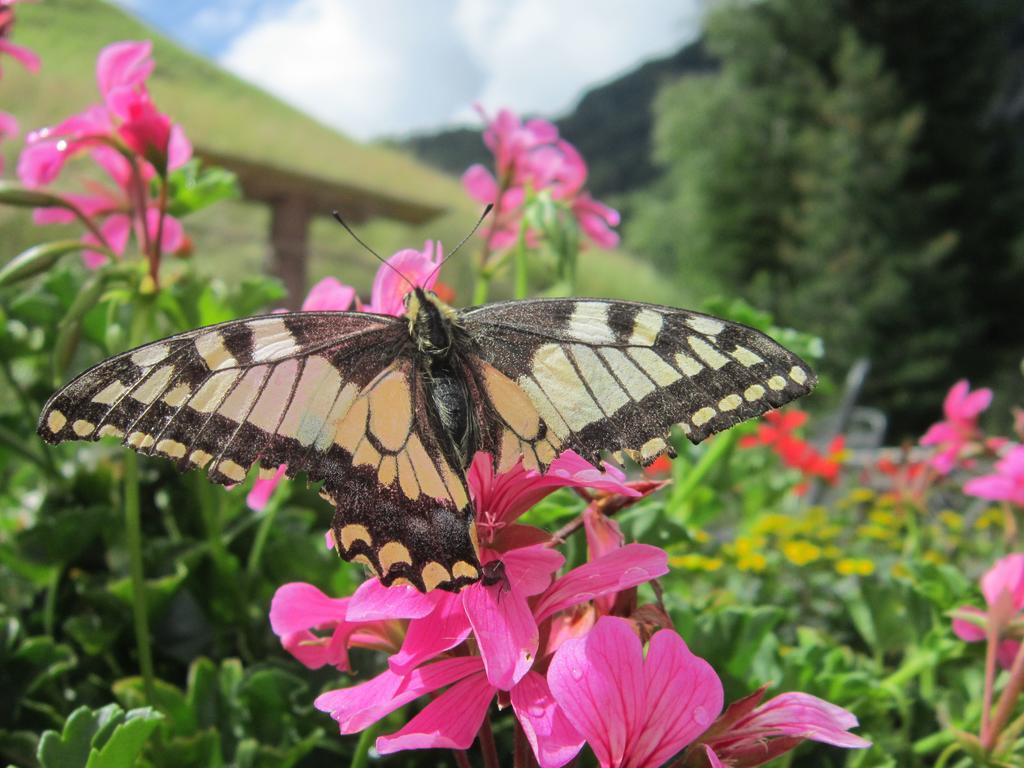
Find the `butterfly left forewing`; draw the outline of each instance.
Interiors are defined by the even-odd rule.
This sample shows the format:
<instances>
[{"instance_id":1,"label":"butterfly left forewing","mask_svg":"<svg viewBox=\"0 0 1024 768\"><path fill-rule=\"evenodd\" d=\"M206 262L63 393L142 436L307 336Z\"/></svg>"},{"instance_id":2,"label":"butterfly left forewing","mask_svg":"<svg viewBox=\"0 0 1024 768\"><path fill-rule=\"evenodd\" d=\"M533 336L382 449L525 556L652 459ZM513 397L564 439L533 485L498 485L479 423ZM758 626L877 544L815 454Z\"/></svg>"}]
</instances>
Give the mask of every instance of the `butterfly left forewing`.
<instances>
[{"instance_id":1,"label":"butterfly left forewing","mask_svg":"<svg viewBox=\"0 0 1024 768\"><path fill-rule=\"evenodd\" d=\"M556 299L500 303L468 311L460 318L478 356L514 382L527 396L563 448L571 448L594 460L601 451L627 450L645 464L668 450L667 432L676 423L693 443L809 392L815 384L814 375L802 360L762 333L748 327L698 313L643 303L582 299Z\"/></svg>"}]
</instances>

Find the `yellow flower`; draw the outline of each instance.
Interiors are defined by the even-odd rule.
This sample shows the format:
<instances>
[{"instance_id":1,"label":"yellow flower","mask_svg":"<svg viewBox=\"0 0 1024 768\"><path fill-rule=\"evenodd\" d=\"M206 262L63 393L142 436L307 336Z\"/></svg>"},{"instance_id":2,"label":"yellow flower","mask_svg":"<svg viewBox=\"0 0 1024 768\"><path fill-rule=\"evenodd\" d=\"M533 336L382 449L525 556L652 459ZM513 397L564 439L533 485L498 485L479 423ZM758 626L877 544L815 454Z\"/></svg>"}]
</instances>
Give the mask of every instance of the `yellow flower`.
<instances>
[{"instance_id":1,"label":"yellow flower","mask_svg":"<svg viewBox=\"0 0 1024 768\"><path fill-rule=\"evenodd\" d=\"M890 574L896 578L909 578L911 574L909 570L903 562L895 562L890 569Z\"/></svg>"},{"instance_id":2,"label":"yellow flower","mask_svg":"<svg viewBox=\"0 0 1024 768\"><path fill-rule=\"evenodd\" d=\"M817 531L817 537L822 540L834 539L841 535L844 531L843 527L836 525L829 525L821 528Z\"/></svg>"},{"instance_id":3,"label":"yellow flower","mask_svg":"<svg viewBox=\"0 0 1024 768\"><path fill-rule=\"evenodd\" d=\"M875 491L866 487L859 487L852 490L848 495L851 500L858 503L865 503L870 501L875 498Z\"/></svg>"},{"instance_id":4,"label":"yellow flower","mask_svg":"<svg viewBox=\"0 0 1024 768\"><path fill-rule=\"evenodd\" d=\"M856 533L860 536L876 539L882 541L886 541L893 538L896 534L894 530L876 525L865 525L857 528Z\"/></svg>"},{"instance_id":5,"label":"yellow flower","mask_svg":"<svg viewBox=\"0 0 1024 768\"><path fill-rule=\"evenodd\" d=\"M789 561L798 566L803 566L818 560L821 556L821 548L814 544L805 540L794 540L784 543L782 549L784 555Z\"/></svg>"},{"instance_id":6,"label":"yellow flower","mask_svg":"<svg viewBox=\"0 0 1024 768\"><path fill-rule=\"evenodd\" d=\"M934 550L929 550L922 554L922 560L937 565L945 563L947 559L944 555Z\"/></svg>"},{"instance_id":7,"label":"yellow flower","mask_svg":"<svg viewBox=\"0 0 1024 768\"><path fill-rule=\"evenodd\" d=\"M997 508L990 508L980 515L975 523L975 527L980 530L986 529L994 525L1001 526L1003 522L1003 513Z\"/></svg>"},{"instance_id":8,"label":"yellow flower","mask_svg":"<svg viewBox=\"0 0 1024 768\"><path fill-rule=\"evenodd\" d=\"M743 555L738 560L736 564L740 570L745 571L759 573L764 571L767 566L767 562L766 558L763 554L755 552Z\"/></svg>"},{"instance_id":9,"label":"yellow flower","mask_svg":"<svg viewBox=\"0 0 1024 768\"><path fill-rule=\"evenodd\" d=\"M688 570L701 570L710 572L719 570L722 566L723 562L720 558L714 557L708 557L698 553L693 553L681 556L675 556L670 558L670 565Z\"/></svg>"},{"instance_id":10,"label":"yellow flower","mask_svg":"<svg viewBox=\"0 0 1024 768\"><path fill-rule=\"evenodd\" d=\"M958 512L951 510L945 510L939 513L939 517L943 524L951 531L958 532L963 530L964 524L963 518Z\"/></svg>"},{"instance_id":11,"label":"yellow flower","mask_svg":"<svg viewBox=\"0 0 1024 768\"><path fill-rule=\"evenodd\" d=\"M868 576L874 573L875 569L875 565L871 560L859 558L845 558L838 561L835 566L836 571L841 575L847 576L851 575Z\"/></svg>"},{"instance_id":12,"label":"yellow flower","mask_svg":"<svg viewBox=\"0 0 1024 768\"><path fill-rule=\"evenodd\" d=\"M710 534L703 530L698 530L691 533L693 540L697 543L706 543L711 540Z\"/></svg>"},{"instance_id":13,"label":"yellow flower","mask_svg":"<svg viewBox=\"0 0 1024 768\"><path fill-rule=\"evenodd\" d=\"M782 514L774 513L763 515L759 518L754 525L754 532L760 534L784 533L790 530L793 526L793 522L791 518Z\"/></svg>"},{"instance_id":14,"label":"yellow flower","mask_svg":"<svg viewBox=\"0 0 1024 768\"><path fill-rule=\"evenodd\" d=\"M876 510L869 513L869 520L876 525L884 527L891 527L897 525L897 518L893 513L886 511Z\"/></svg>"}]
</instances>

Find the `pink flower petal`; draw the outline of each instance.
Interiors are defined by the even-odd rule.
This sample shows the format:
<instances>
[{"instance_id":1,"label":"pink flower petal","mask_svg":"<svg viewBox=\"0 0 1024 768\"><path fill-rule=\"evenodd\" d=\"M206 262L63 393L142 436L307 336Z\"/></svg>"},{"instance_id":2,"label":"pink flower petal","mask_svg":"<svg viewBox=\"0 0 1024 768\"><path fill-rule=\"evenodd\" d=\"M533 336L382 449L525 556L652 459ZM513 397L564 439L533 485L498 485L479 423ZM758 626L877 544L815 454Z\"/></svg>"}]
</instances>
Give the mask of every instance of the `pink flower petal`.
<instances>
[{"instance_id":1,"label":"pink flower petal","mask_svg":"<svg viewBox=\"0 0 1024 768\"><path fill-rule=\"evenodd\" d=\"M981 589L987 603L991 606L995 605L1003 591L1010 594L1014 611L1021 611L1024 607L1024 553L1016 553L1005 556L997 561L981 579Z\"/></svg>"},{"instance_id":2,"label":"pink flower petal","mask_svg":"<svg viewBox=\"0 0 1024 768\"><path fill-rule=\"evenodd\" d=\"M152 43L148 41L139 42L123 41L107 45L98 55L96 74L99 89L105 100L117 88L132 88L143 84L152 72L156 63L152 59Z\"/></svg>"},{"instance_id":3,"label":"pink flower petal","mask_svg":"<svg viewBox=\"0 0 1024 768\"><path fill-rule=\"evenodd\" d=\"M477 582L461 592L464 609L472 626L490 684L502 690L509 690L525 675L534 662L539 644L538 627L526 598L514 585L507 586L502 583L486 586Z\"/></svg>"},{"instance_id":4,"label":"pink flower petal","mask_svg":"<svg viewBox=\"0 0 1024 768\"><path fill-rule=\"evenodd\" d=\"M190 160L193 154L193 148L182 127L175 123L171 128L170 136L168 146L168 157L167 164L168 170L174 170L182 166Z\"/></svg>"},{"instance_id":5,"label":"pink flower petal","mask_svg":"<svg viewBox=\"0 0 1024 768\"><path fill-rule=\"evenodd\" d=\"M252 488L246 497L246 505L254 511L260 512L265 508L284 475L287 469L287 465L280 465L277 469L272 478L260 478L255 481Z\"/></svg>"},{"instance_id":6,"label":"pink flower petal","mask_svg":"<svg viewBox=\"0 0 1024 768\"><path fill-rule=\"evenodd\" d=\"M536 672L530 670L511 691L510 697L513 708L541 768L559 768L576 756L584 744L584 740L563 713L551 693L545 678Z\"/></svg>"},{"instance_id":7,"label":"pink flower petal","mask_svg":"<svg viewBox=\"0 0 1024 768\"><path fill-rule=\"evenodd\" d=\"M479 164L474 164L465 171L462 177L462 184L469 195L476 200L483 203L495 203L498 196L498 185L491 172Z\"/></svg>"},{"instance_id":8,"label":"pink flower petal","mask_svg":"<svg viewBox=\"0 0 1024 768\"><path fill-rule=\"evenodd\" d=\"M708 758L709 768L727 768L721 761L711 747L705 745L705 756Z\"/></svg>"},{"instance_id":9,"label":"pink flower petal","mask_svg":"<svg viewBox=\"0 0 1024 768\"><path fill-rule=\"evenodd\" d=\"M17 119L9 113L0 111L0 138L11 138L15 136L19 133L19 125Z\"/></svg>"},{"instance_id":10,"label":"pink flower petal","mask_svg":"<svg viewBox=\"0 0 1024 768\"><path fill-rule=\"evenodd\" d=\"M270 616L271 627L275 634L280 636L316 627L333 622L344 622L350 598L331 598L309 583L294 582L283 585L277 589L271 603Z\"/></svg>"},{"instance_id":11,"label":"pink flower petal","mask_svg":"<svg viewBox=\"0 0 1024 768\"><path fill-rule=\"evenodd\" d=\"M986 640L986 632L984 626L964 619L954 618L952 624L952 628L957 637L966 642L977 642ZM957 610L961 613L968 613L984 617L986 616L985 612L976 607L970 606L963 606Z\"/></svg>"},{"instance_id":12,"label":"pink flower petal","mask_svg":"<svg viewBox=\"0 0 1024 768\"><path fill-rule=\"evenodd\" d=\"M348 621L361 621L406 618L415 619L422 618L430 614L441 600L445 599L446 593L437 590L425 594L410 586L400 586L384 587L377 578L371 578L361 584L352 596L347 615Z\"/></svg>"},{"instance_id":13,"label":"pink flower petal","mask_svg":"<svg viewBox=\"0 0 1024 768\"><path fill-rule=\"evenodd\" d=\"M602 595L627 589L661 576L668 572L666 551L650 545L635 543L613 551L602 557L574 569L559 579L541 596L534 609L538 623L557 612L570 606L591 600Z\"/></svg>"},{"instance_id":14,"label":"pink flower petal","mask_svg":"<svg viewBox=\"0 0 1024 768\"><path fill-rule=\"evenodd\" d=\"M603 617L589 634L579 639L566 641L555 654L549 668L547 679L552 695L569 721L586 740L602 766L619 766L624 764L637 724L644 715L645 692L642 645L626 621L618 618Z\"/></svg>"},{"instance_id":15,"label":"pink flower petal","mask_svg":"<svg viewBox=\"0 0 1024 768\"><path fill-rule=\"evenodd\" d=\"M366 311L395 316L401 316L404 312L404 296L412 290L412 284L428 290L432 288L437 278L436 269L443 259L443 253L440 243L435 244L427 240L423 252L412 249L405 249L397 252L387 260L387 265L382 264L376 274L371 293L371 302Z\"/></svg>"},{"instance_id":16,"label":"pink flower petal","mask_svg":"<svg viewBox=\"0 0 1024 768\"><path fill-rule=\"evenodd\" d=\"M398 653L391 656L388 661L389 668L397 674L406 674L421 663L463 642L470 634L471 626L459 595L445 593L432 612L425 617L411 620L401 649Z\"/></svg>"},{"instance_id":17,"label":"pink flower petal","mask_svg":"<svg viewBox=\"0 0 1024 768\"><path fill-rule=\"evenodd\" d=\"M847 731L858 726L858 719L849 711L816 697L800 692L791 692L779 695L758 707L749 717L746 723L736 726L740 728L755 728L759 734L777 734L811 740L846 748L867 748L872 743Z\"/></svg>"},{"instance_id":18,"label":"pink flower petal","mask_svg":"<svg viewBox=\"0 0 1024 768\"><path fill-rule=\"evenodd\" d=\"M510 550L501 554L501 558L509 583L520 594L527 597L539 594L550 587L553 576L565 562L564 555L546 545L534 545L526 547Z\"/></svg>"},{"instance_id":19,"label":"pink flower petal","mask_svg":"<svg viewBox=\"0 0 1024 768\"><path fill-rule=\"evenodd\" d=\"M406 749L444 748L464 750L471 746L481 726L495 692L483 674L474 674L461 680L431 702L399 731L391 735L379 737L376 742L377 751L384 755Z\"/></svg>"},{"instance_id":20,"label":"pink flower petal","mask_svg":"<svg viewBox=\"0 0 1024 768\"><path fill-rule=\"evenodd\" d=\"M123 214L116 214L108 217L100 227L100 231L106 239L114 253L123 254L127 246L131 231L131 222L128 216ZM97 269L108 262L108 257L104 252L89 250L85 250L82 254L83 262L88 269ZM98 245L99 241L91 233L87 233L81 238L84 243Z\"/></svg>"},{"instance_id":21,"label":"pink flower petal","mask_svg":"<svg viewBox=\"0 0 1024 768\"><path fill-rule=\"evenodd\" d=\"M341 671L347 671L350 667L346 642L351 632L351 626L339 625L330 637L319 637L307 629L281 636L282 647L309 669L318 669L324 666L332 666Z\"/></svg>"},{"instance_id":22,"label":"pink flower petal","mask_svg":"<svg viewBox=\"0 0 1024 768\"><path fill-rule=\"evenodd\" d=\"M309 292L302 306L302 311L345 311L350 308L356 296L355 288L342 283L334 277L326 277L315 284Z\"/></svg>"},{"instance_id":23,"label":"pink flower petal","mask_svg":"<svg viewBox=\"0 0 1024 768\"><path fill-rule=\"evenodd\" d=\"M37 73L40 68L41 60L38 54L28 48L13 43L8 40L0 39L0 52L7 54L18 61L28 70L33 73Z\"/></svg>"},{"instance_id":24,"label":"pink flower petal","mask_svg":"<svg viewBox=\"0 0 1024 768\"><path fill-rule=\"evenodd\" d=\"M329 713L338 722L342 733L356 733L412 700L478 672L483 679L481 660L477 657L459 657L443 660L414 670L407 676L398 675L388 670L365 682L355 686L326 692L313 701L316 708Z\"/></svg>"}]
</instances>

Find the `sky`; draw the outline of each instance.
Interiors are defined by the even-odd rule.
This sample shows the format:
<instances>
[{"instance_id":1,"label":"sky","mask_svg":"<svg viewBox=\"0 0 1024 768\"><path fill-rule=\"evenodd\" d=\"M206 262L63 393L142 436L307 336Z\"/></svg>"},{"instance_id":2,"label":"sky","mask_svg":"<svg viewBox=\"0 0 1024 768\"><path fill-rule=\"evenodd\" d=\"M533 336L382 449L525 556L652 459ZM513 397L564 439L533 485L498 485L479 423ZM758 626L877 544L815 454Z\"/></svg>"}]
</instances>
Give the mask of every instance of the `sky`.
<instances>
[{"instance_id":1,"label":"sky","mask_svg":"<svg viewBox=\"0 0 1024 768\"><path fill-rule=\"evenodd\" d=\"M182 44L355 138L366 139L422 133L457 124L478 124L474 103L491 113L505 106L521 113L556 116L569 110L587 88L629 71L642 61L671 53L696 36L703 0L343 0L115 0L118 4Z\"/></svg>"}]
</instances>

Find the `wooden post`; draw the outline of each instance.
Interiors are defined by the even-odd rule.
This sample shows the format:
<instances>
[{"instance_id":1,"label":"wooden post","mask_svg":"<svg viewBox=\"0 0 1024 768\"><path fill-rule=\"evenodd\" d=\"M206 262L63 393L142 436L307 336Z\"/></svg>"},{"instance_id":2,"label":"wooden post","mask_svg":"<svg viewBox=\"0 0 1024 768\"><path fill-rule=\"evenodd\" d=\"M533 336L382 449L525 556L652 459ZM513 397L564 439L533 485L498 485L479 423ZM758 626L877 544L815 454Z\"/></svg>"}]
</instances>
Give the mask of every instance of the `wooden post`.
<instances>
[{"instance_id":1,"label":"wooden post","mask_svg":"<svg viewBox=\"0 0 1024 768\"><path fill-rule=\"evenodd\" d=\"M299 309L307 291L308 257L308 232L311 216L310 207L305 199L291 194L275 199L272 203L272 214L270 231L271 249L268 255L268 272L282 280L287 291L286 303L290 309Z\"/></svg>"}]
</instances>

